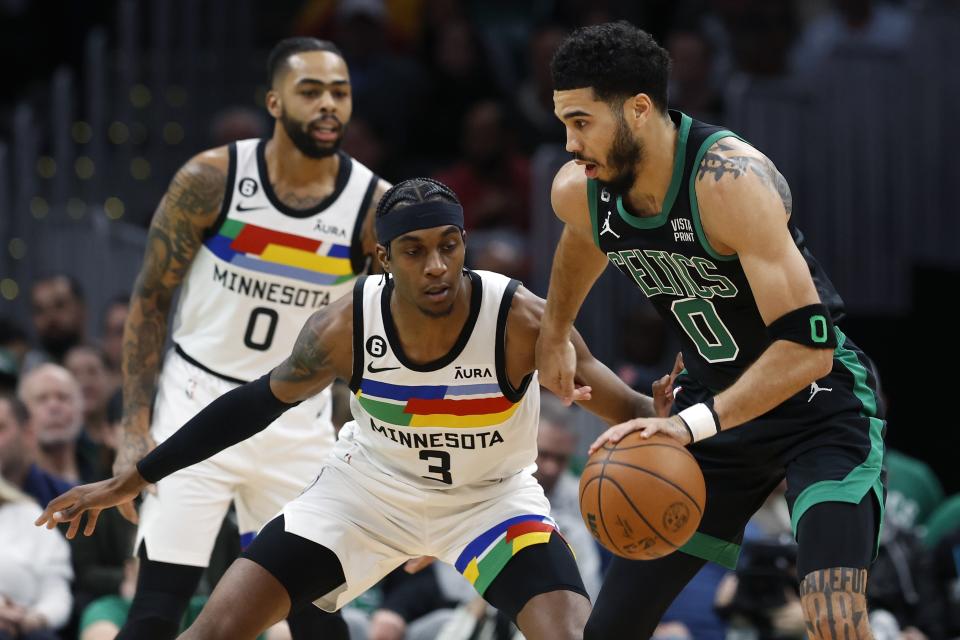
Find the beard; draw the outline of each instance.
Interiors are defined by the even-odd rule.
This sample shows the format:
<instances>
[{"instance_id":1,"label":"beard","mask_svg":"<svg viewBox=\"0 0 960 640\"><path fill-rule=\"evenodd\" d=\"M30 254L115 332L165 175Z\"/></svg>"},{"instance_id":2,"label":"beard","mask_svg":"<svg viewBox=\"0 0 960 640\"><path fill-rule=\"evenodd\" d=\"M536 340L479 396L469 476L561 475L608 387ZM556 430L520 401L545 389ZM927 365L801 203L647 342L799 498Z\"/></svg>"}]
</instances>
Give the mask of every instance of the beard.
<instances>
[{"instance_id":1,"label":"beard","mask_svg":"<svg viewBox=\"0 0 960 640\"><path fill-rule=\"evenodd\" d=\"M615 172L614 176L605 182L614 193L626 193L632 186L636 178L636 168L642 163L644 155L643 143L634 138L622 114L620 112L613 145L607 155L606 162L607 166Z\"/></svg>"},{"instance_id":2,"label":"beard","mask_svg":"<svg viewBox=\"0 0 960 640\"><path fill-rule=\"evenodd\" d=\"M282 110L280 120L285 131L297 149L307 157L315 159L320 159L332 156L340 149L346 127L337 120L340 125L340 133L334 142L328 143L317 141L310 134L309 125L288 115L286 111Z\"/></svg>"}]
</instances>

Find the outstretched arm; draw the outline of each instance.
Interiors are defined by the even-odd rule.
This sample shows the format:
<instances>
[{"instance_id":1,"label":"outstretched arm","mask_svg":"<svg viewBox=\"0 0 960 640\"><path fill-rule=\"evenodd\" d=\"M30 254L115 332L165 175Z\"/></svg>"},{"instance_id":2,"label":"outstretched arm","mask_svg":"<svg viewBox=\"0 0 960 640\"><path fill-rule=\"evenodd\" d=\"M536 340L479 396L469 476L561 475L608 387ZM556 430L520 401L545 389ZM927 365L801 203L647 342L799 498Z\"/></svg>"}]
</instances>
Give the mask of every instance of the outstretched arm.
<instances>
[{"instance_id":1,"label":"outstretched arm","mask_svg":"<svg viewBox=\"0 0 960 640\"><path fill-rule=\"evenodd\" d=\"M301 331L291 355L270 374L232 390L210 404L132 468L105 481L76 487L51 502L35 523L51 528L61 522L71 522L66 536L73 539L80 526L82 513L90 511L84 533L89 536L94 531L99 514L103 509L132 501L149 483L156 482L178 470L199 462L262 431L286 410L323 389L337 376L349 377L352 367L352 296L346 296L329 307L314 314Z\"/></svg>"},{"instance_id":2,"label":"outstretched arm","mask_svg":"<svg viewBox=\"0 0 960 640\"><path fill-rule=\"evenodd\" d=\"M593 242L587 197L586 178L572 161L559 170L552 187L551 200L555 213L565 224L553 261L546 306L536 347L536 358L542 384L568 404L573 400L576 355L571 339L575 319L590 289L606 267L607 259Z\"/></svg>"}]
</instances>

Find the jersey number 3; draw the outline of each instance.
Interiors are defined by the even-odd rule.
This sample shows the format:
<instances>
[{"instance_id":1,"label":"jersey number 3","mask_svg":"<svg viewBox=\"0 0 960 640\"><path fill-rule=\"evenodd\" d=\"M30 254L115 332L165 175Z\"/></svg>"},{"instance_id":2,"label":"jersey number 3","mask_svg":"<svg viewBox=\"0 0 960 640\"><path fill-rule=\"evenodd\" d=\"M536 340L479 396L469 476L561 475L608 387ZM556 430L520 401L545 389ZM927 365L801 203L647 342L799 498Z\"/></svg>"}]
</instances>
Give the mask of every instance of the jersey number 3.
<instances>
[{"instance_id":1,"label":"jersey number 3","mask_svg":"<svg viewBox=\"0 0 960 640\"><path fill-rule=\"evenodd\" d=\"M433 459L439 459L439 465L429 465L427 468L428 472L436 475L428 475L420 476L426 479L438 481L448 484L452 484L452 476L450 472L451 464L451 460L449 452L437 450L421 450L419 453L419 459L426 461Z\"/></svg>"}]
</instances>

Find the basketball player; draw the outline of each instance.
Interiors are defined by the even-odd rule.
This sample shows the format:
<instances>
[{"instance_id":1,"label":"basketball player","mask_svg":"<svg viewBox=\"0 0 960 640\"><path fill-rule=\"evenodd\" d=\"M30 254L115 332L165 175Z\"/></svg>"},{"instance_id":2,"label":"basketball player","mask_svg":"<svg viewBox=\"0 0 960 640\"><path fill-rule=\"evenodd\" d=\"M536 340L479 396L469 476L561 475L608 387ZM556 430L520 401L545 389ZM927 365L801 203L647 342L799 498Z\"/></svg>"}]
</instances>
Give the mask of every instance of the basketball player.
<instances>
[{"instance_id":1,"label":"basketball player","mask_svg":"<svg viewBox=\"0 0 960 640\"><path fill-rule=\"evenodd\" d=\"M131 499L148 484L263 430L274 418L321 391L336 377L350 380L354 421L343 427L333 453L324 460L312 485L271 520L224 577L186 638L251 638L301 604L315 601L327 610L337 609L414 556L433 556L454 565L491 604L510 615L528 640L580 638L590 607L574 558L549 515L549 505L533 474L540 398L534 353L544 302L499 273L464 271L463 211L452 191L429 178L401 182L385 194L377 213L378 258L388 278L372 276L359 280L351 298L345 298L316 313L303 328L291 355L269 374L221 397L129 470L105 482L76 488L51 502L38 524L72 520L68 538L76 534L83 511L92 510L84 531L93 532L100 509ZM613 424L634 415L654 415L653 399L636 393L591 355L579 337L572 334L579 357L574 398Z\"/></svg>"},{"instance_id":2,"label":"basketball player","mask_svg":"<svg viewBox=\"0 0 960 640\"><path fill-rule=\"evenodd\" d=\"M271 139L248 139L200 153L179 170L159 206L150 229L145 259L132 297L125 331L123 360L124 436L114 470L121 474L215 398L277 364L288 354L300 327L312 313L330 305L349 290L375 249L371 212L388 185L338 148L351 114L350 78L344 59L333 44L307 37L282 40L269 55L267 108L276 121ZM244 542L314 477L316 459L328 452L334 441L329 393L324 392L295 408L260 436L158 484L143 502L137 541L141 563L136 595L120 638L172 639L211 554L217 533L230 502L234 500ZM289 620L294 637L348 637L340 616L323 622L312 606ZM172 298L182 283L173 323L173 350L162 356Z\"/></svg>"},{"instance_id":3,"label":"basketball player","mask_svg":"<svg viewBox=\"0 0 960 640\"><path fill-rule=\"evenodd\" d=\"M647 33L623 22L580 28L560 46L552 63L555 112L567 129L567 148L575 157L556 174L551 195L556 214L566 223L554 260L548 299L537 349L537 362L543 383L570 402L577 356L569 340L574 320L589 289L610 261L641 289L681 337L687 373L678 377L677 416L632 420L609 430L594 443L594 449L638 429L645 437L660 431L688 444L704 472L707 485L706 510L698 533L680 552L654 561L613 560L584 635L590 639L649 638L665 608L707 559L733 567L745 523L784 476L799 551L798 568L805 619L810 638L869 638L865 577L876 547L883 504L881 465L885 424L878 414L874 382L866 356L833 324L842 317L842 302L790 219L793 204L787 183L768 158L733 133L666 109L669 58Z\"/></svg>"}]
</instances>

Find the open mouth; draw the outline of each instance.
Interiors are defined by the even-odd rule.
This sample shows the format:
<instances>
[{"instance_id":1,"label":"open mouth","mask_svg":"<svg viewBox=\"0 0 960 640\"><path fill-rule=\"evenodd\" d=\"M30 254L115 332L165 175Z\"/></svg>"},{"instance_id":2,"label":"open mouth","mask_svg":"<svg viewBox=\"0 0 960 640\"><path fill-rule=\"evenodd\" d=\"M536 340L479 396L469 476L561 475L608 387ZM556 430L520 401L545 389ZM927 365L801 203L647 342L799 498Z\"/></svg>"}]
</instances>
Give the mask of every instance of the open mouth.
<instances>
[{"instance_id":1,"label":"open mouth","mask_svg":"<svg viewBox=\"0 0 960 640\"><path fill-rule=\"evenodd\" d=\"M440 302L445 300L449 294L450 286L445 284L443 285L437 285L426 288L424 292L427 298L433 302Z\"/></svg>"},{"instance_id":2,"label":"open mouth","mask_svg":"<svg viewBox=\"0 0 960 640\"><path fill-rule=\"evenodd\" d=\"M579 165L583 166L585 174L588 178L596 178L598 174L598 168L597 164L587 161L579 160L574 161Z\"/></svg>"},{"instance_id":3,"label":"open mouth","mask_svg":"<svg viewBox=\"0 0 960 640\"><path fill-rule=\"evenodd\" d=\"M315 140L323 142L331 142L336 141L339 135L341 127L336 121L329 119L310 127L310 134Z\"/></svg>"}]
</instances>

